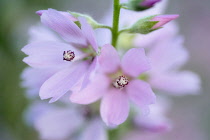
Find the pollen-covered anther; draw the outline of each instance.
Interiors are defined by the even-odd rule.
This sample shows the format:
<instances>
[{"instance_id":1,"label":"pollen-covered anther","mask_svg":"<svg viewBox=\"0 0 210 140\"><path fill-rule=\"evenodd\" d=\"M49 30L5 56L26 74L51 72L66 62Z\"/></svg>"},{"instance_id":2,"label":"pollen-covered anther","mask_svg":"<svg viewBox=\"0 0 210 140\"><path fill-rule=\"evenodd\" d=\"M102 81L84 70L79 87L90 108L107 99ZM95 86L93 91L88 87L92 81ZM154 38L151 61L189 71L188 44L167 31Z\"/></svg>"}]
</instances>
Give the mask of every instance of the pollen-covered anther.
<instances>
[{"instance_id":1,"label":"pollen-covered anther","mask_svg":"<svg viewBox=\"0 0 210 140\"><path fill-rule=\"evenodd\" d=\"M75 55L73 51L69 50L68 51L64 51L63 54L63 60L70 61L72 61L75 57Z\"/></svg>"},{"instance_id":2,"label":"pollen-covered anther","mask_svg":"<svg viewBox=\"0 0 210 140\"><path fill-rule=\"evenodd\" d=\"M125 87L127 84L128 86L129 81L127 77L123 75L121 76L120 76L113 82L113 86L116 88L121 89Z\"/></svg>"}]
</instances>

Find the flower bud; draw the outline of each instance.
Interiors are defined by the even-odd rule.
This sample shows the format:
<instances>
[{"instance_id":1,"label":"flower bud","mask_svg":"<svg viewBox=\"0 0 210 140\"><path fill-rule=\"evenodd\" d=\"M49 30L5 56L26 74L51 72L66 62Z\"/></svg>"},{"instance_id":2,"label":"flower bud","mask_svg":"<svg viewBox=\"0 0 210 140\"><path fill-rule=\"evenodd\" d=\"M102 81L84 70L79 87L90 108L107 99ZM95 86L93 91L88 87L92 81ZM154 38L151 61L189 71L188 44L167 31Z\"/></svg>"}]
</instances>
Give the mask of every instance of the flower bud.
<instances>
[{"instance_id":1,"label":"flower bud","mask_svg":"<svg viewBox=\"0 0 210 140\"><path fill-rule=\"evenodd\" d=\"M128 30L130 33L134 33L147 34L155 30L162 28L162 26L171 21L179 17L179 15L154 15L156 16L152 16L144 18L139 20Z\"/></svg>"},{"instance_id":2,"label":"flower bud","mask_svg":"<svg viewBox=\"0 0 210 140\"><path fill-rule=\"evenodd\" d=\"M138 11L142 11L150 8L154 6L156 3L162 1L160 0L130 0L128 4L127 3L127 8L131 10Z\"/></svg>"}]
</instances>

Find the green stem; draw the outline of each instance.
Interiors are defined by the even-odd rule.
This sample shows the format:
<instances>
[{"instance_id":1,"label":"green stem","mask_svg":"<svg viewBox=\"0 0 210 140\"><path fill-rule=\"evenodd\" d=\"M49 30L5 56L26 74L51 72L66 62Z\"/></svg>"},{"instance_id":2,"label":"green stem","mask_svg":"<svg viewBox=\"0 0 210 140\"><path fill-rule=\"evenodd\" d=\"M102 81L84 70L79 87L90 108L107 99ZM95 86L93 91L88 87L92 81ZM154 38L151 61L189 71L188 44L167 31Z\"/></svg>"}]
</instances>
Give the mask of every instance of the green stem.
<instances>
[{"instance_id":1,"label":"green stem","mask_svg":"<svg viewBox=\"0 0 210 140\"><path fill-rule=\"evenodd\" d=\"M120 0L114 0L113 10L114 9L113 15L113 19L112 32L112 44L115 48L117 46L118 36L119 24L120 10L121 9Z\"/></svg>"},{"instance_id":2,"label":"green stem","mask_svg":"<svg viewBox=\"0 0 210 140\"><path fill-rule=\"evenodd\" d=\"M122 29L124 30L120 30L118 33L118 35L119 35L124 32L128 32L130 30L128 29Z\"/></svg>"},{"instance_id":3,"label":"green stem","mask_svg":"<svg viewBox=\"0 0 210 140\"><path fill-rule=\"evenodd\" d=\"M101 24L100 25L99 24L97 28L105 28L110 30L111 31L112 31L112 27Z\"/></svg>"}]
</instances>

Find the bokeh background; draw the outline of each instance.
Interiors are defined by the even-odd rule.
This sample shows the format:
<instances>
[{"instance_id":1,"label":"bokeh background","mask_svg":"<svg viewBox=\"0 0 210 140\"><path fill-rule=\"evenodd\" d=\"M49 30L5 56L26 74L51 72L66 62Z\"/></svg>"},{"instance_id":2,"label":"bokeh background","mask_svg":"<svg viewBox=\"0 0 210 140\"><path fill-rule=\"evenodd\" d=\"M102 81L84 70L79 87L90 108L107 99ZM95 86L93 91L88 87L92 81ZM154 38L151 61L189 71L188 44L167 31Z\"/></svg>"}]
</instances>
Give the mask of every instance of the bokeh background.
<instances>
[{"instance_id":1,"label":"bokeh background","mask_svg":"<svg viewBox=\"0 0 210 140\"><path fill-rule=\"evenodd\" d=\"M35 11L42 9L52 8L65 11L68 10L90 14L96 19L100 19L105 13L110 6L112 0L33 0L0 0L0 140L37 140L38 138L36 132L24 122L23 115L24 111L30 103L30 100L25 97L24 90L20 85L20 76L21 72L26 65L22 61L24 54L19 50L27 43L29 27L40 21L39 18L35 13ZM202 88L201 95L195 96L173 97L174 102L169 114L169 116L174 123L174 129L170 132L160 134L156 134L154 139L169 140L210 140L210 79L210 31L210 0L192 0L188 1L178 0L174 1L170 0L168 6L166 13L171 14L176 13L181 15L178 21L180 28L180 33L185 36L185 45L189 51L191 58L189 63L184 67L198 73L202 80Z\"/></svg>"}]
</instances>

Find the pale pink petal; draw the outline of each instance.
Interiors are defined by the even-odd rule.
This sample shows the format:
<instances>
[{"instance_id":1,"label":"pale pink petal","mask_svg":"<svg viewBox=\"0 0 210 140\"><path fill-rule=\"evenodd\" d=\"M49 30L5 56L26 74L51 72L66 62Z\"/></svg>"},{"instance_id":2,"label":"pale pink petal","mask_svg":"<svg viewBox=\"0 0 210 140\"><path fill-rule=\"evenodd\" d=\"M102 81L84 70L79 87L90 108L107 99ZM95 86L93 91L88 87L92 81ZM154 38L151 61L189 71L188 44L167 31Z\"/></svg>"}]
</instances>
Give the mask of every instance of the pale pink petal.
<instances>
[{"instance_id":1,"label":"pale pink petal","mask_svg":"<svg viewBox=\"0 0 210 140\"><path fill-rule=\"evenodd\" d=\"M156 97L151 88L150 85L143 81L139 80L133 80L129 82L129 83L126 87L126 89L127 93L132 101L139 106L144 109L148 107L150 104L154 104L156 99Z\"/></svg>"},{"instance_id":2,"label":"pale pink petal","mask_svg":"<svg viewBox=\"0 0 210 140\"><path fill-rule=\"evenodd\" d=\"M136 77L140 75L142 73L150 69L150 64L145 54L145 52L143 48L133 48L131 49L123 56L121 66L123 70L124 73L130 75L128 76Z\"/></svg>"},{"instance_id":3,"label":"pale pink petal","mask_svg":"<svg viewBox=\"0 0 210 140\"><path fill-rule=\"evenodd\" d=\"M40 137L43 139L60 140L66 139L72 134L79 129L83 121L83 119L81 115L79 114L74 110L67 108L54 108L52 109L42 113L37 119L36 117L35 126L36 130L40 133Z\"/></svg>"},{"instance_id":4,"label":"pale pink petal","mask_svg":"<svg viewBox=\"0 0 210 140\"><path fill-rule=\"evenodd\" d=\"M41 99L45 99L52 98L50 102L56 101L57 100L67 92L82 78L87 67L87 65L88 64L80 62L82 63L77 64L72 68L73 67L68 67L60 71L55 74L44 83L41 88L39 94L40 95Z\"/></svg>"},{"instance_id":5,"label":"pale pink petal","mask_svg":"<svg viewBox=\"0 0 210 140\"><path fill-rule=\"evenodd\" d=\"M157 46L153 46L155 47L150 49L152 50L148 53L148 57L150 58L152 66L150 73L154 73L165 72L171 70L175 70L179 68L184 64L186 63L189 58L189 55L186 49L184 48L183 43L183 37L179 36L175 38L170 40L159 43Z\"/></svg>"},{"instance_id":6,"label":"pale pink petal","mask_svg":"<svg viewBox=\"0 0 210 140\"><path fill-rule=\"evenodd\" d=\"M80 17L79 20L81 24L81 29L85 37L87 38L88 44L90 44L93 49L97 52L98 50L98 46L96 42L96 38L95 37L94 32L90 24L88 24L85 18Z\"/></svg>"},{"instance_id":7,"label":"pale pink petal","mask_svg":"<svg viewBox=\"0 0 210 140\"><path fill-rule=\"evenodd\" d=\"M62 39L57 36L58 35L53 32L53 31L42 25L38 25L40 24L33 26L29 29L29 43L39 42L48 41L62 42Z\"/></svg>"},{"instance_id":8,"label":"pale pink petal","mask_svg":"<svg viewBox=\"0 0 210 140\"><path fill-rule=\"evenodd\" d=\"M201 83L200 78L196 74L189 71L182 71L184 72L180 72L168 73L160 74L152 76L151 77L150 81L149 81L152 86L153 87L157 89L165 91L170 93L171 94L177 95L194 94L198 94L199 88L200 90Z\"/></svg>"},{"instance_id":9,"label":"pale pink petal","mask_svg":"<svg viewBox=\"0 0 210 140\"><path fill-rule=\"evenodd\" d=\"M78 21L77 18L76 18L73 16L68 12L58 11L59 13L65 16L66 16L66 18L70 19L72 21ZM49 11L47 10L40 10L35 13L38 14L40 16L45 12Z\"/></svg>"},{"instance_id":10,"label":"pale pink petal","mask_svg":"<svg viewBox=\"0 0 210 140\"><path fill-rule=\"evenodd\" d=\"M85 129L81 136L81 139L79 140L108 140L106 131L103 125L102 121L97 118L98 119L95 119L89 122L88 126Z\"/></svg>"},{"instance_id":11,"label":"pale pink petal","mask_svg":"<svg viewBox=\"0 0 210 140\"><path fill-rule=\"evenodd\" d=\"M93 61L92 59L92 62L89 63L91 63L84 77L84 79L81 86L81 89L85 88L90 81L91 77L93 77L93 76L96 72L98 64L98 57L95 57Z\"/></svg>"},{"instance_id":12,"label":"pale pink petal","mask_svg":"<svg viewBox=\"0 0 210 140\"><path fill-rule=\"evenodd\" d=\"M27 92L30 98L31 97L38 96L39 90L42 84L49 78L58 71L58 68L42 69L38 69L27 67L29 68L27 68L23 71L21 75L21 79L23 80L21 84L23 87L27 88Z\"/></svg>"},{"instance_id":13,"label":"pale pink petal","mask_svg":"<svg viewBox=\"0 0 210 140\"><path fill-rule=\"evenodd\" d=\"M67 41L67 42L74 43L82 45L81 47L83 47L83 45L86 45L86 40L80 28L72 21L62 14L57 11L53 9L49 9L41 15L41 22L55 31L60 34L63 38L63 39Z\"/></svg>"},{"instance_id":14,"label":"pale pink petal","mask_svg":"<svg viewBox=\"0 0 210 140\"><path fill-rule=\"evenodd\" d=\"M117 70L120 66L120 60L119 56L117 52L114 48L114 47L108 44L106 45L104 45L101 50L101 53L99 57L99 62L101 70L107 73L112 73L116 71L117 71Z\"/></svg>"},{"instance_id":15,"label":"pale pink petal","mask_svg":"<svg viewBox=\"0 0 210 140\"><path fill-rule=\"evenodd\" d=\"M168 98L164 98L160 96L157 96L157 100L156 104L152 104L150 107L150 112L147 116L141 115L143 114L139 111L141 110L137 110L138 114L135 117L135 124L142 129L147 131L156 132L161 132L171 130L169 129L173 126L172 125L169 119L166 117L167 111L169 111L171 102L169 102Z\"/></svg>"},{"instance_id":16,"label":"pale pink petal","mask_svg":"<svg viewBox=\"0 0 210 140\"><path fill-rule=\"evenodd\" d=\"M33 67L40 67L40 68L52 66L56 67L59 66L68 65L72 63L72 62L67 61L63 60L63 52L66 51L70 50L74 52L75 56L74 60L72 61L80 59L85 55L82 52L70 45L65 43L55 42L49 41L45 41L47 42L42 42L32 43L25 46L21 51L22 51L29 56L23 59L24 62Z\"/></svg>"},{"instance_id":17,"label":"pale pink petal","mask_svg":"<svg viewBox=\"0 0 210 140\"><path fill-rule=\"evenodd\" d=\"M121 90L117 89L113 89L109 91L107 91L107 92L102 99L100 110L101 116L103 120L108 126L113 126L111 127L118 125L122 123L127 119L129 112L129 100L127 94Z\"/></svg>"},{"instance_id":18,"label":"pale pink petal","mask_svg":"<svg viewBox=\"0 0 210 140\"><path fill-rule=\"evenodd\" d=\"M88 84L88 86L81 91L72 93L70 97L70 100L75 103L82 104L88 104L92 103L96 101L100 98L105 94L107 93L107 90L109 86L110 81L109 80L105 75L102 75L98 74L93 80L92 82Z\"/></svg>"}]
</instances>

